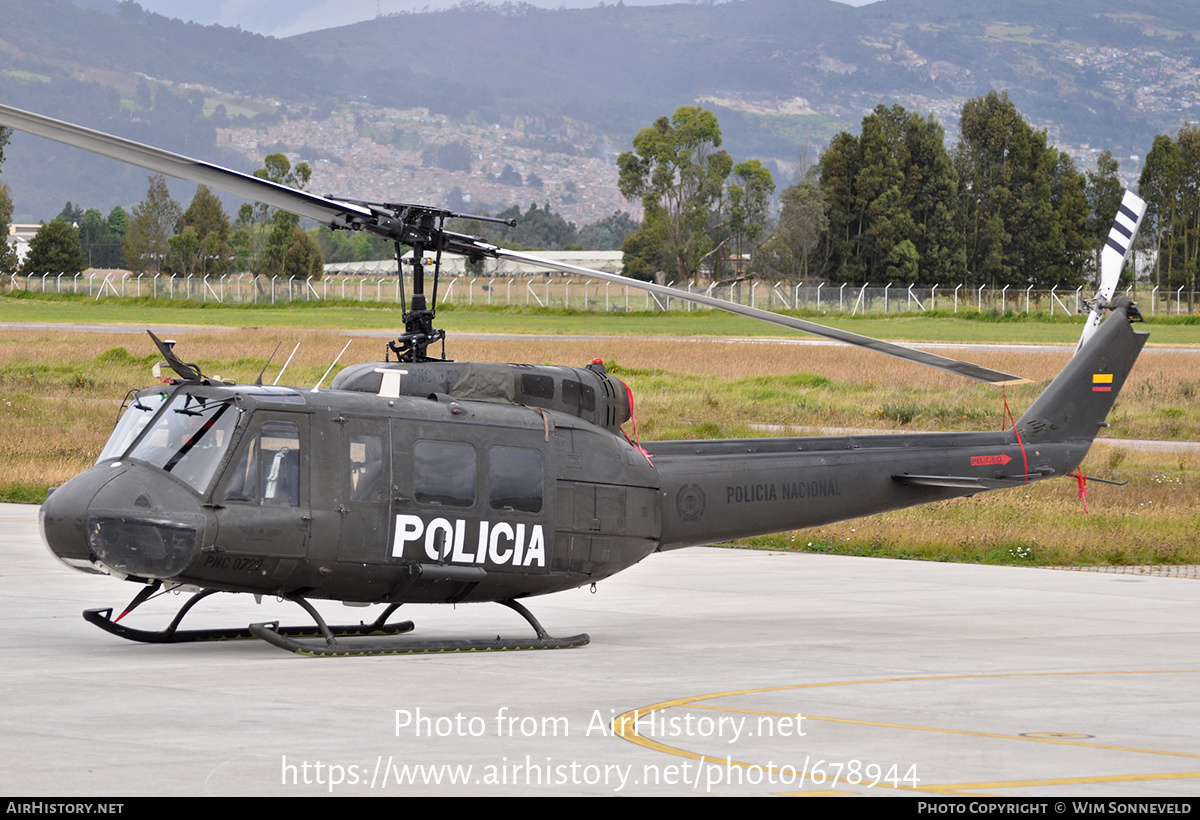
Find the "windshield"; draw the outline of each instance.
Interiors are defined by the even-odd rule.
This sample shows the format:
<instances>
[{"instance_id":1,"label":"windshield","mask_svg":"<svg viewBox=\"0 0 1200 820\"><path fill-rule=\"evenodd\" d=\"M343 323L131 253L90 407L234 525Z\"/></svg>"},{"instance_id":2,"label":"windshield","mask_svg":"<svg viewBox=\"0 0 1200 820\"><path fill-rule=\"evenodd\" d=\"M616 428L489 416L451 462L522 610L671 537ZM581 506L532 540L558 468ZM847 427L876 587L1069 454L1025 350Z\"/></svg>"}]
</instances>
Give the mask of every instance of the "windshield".
<instances>
[{"instance_id":1,"label":"windshield","mask_svg":"<svg viewBox=\"0 0 1200 820\"><path fill-rule=\"evenodd\" d=\"M128 448L162 406L166 399L166 391L136 396L119 420L97 460L96 464L112 458L120 457Z\"/></svg>"},{"instance_id":2,"label":"windshield","mask_svg":"<svg viewBox=\"0 0 1200 820\"><path fill-rule=\"evenodd\" d=\"M201 492L206 488L229 445L240 414L228 398L210 399L189 394L177 394L130 454L130 458L142 460L173 474Z\"/></svg>"}]
</instances>

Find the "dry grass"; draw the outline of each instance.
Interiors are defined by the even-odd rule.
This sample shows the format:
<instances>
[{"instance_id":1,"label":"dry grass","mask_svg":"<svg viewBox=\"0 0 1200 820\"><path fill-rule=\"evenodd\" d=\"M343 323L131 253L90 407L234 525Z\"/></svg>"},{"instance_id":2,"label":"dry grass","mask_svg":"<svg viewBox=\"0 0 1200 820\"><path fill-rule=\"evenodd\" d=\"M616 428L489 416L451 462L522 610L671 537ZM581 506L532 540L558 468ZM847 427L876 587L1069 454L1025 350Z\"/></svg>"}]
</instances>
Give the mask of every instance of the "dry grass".
<instances>
[{"instance_id":1,"label":"dry grass","mask_svg":"<svg viewBox=\"0 0 1200 820\"><path fill-rule=\"evenodd\" d=\"M849 521L804 532L752 539L750 546L906 558L1031 565L1200 564L1200 542L1195 538L1200 519L1200 486L1196 472L1200 459L1195 455L1129 451L1100 443L1093 448L1082 468L1086 474L1130 480L1126 487L1087 484L1088 513L1078 496L1076 480L1068 478Z\"/></svg>"},{"instance_id":2,"label":"dry grass","mask_svg":"<svg viewBox=\"0 0 1200 820\"><path fill-rule=\"evenodd\" d=\"M634 389L641 438L722 437L765 434L751 424L863 427L882 429L999 429L1004 408L999 390L901 361L839 346L664 339L571 341L479 340L457 337L446 351L451 358L582 365L600 356ZM1131 480L1125 488L1089 485L1090 514L1084 514L1073 480L1060 480L750 542L756 546L919 558L1014 563L1199 563L1200 456L1135 452L1097 444L1083 468L1091 474ZM101 449L127 390L151 384L150 367L159 357L147 338L141 335L32 330L0 332L0 498L39 501L46 489L89 467ZM1108 436L1200 440L1200 353L1146 350L1122 394ZM344 345L346 336L327 332L243 328L232 331L202 330L179 335L179 353L209 374L253 382L277 342L283 343L264 380L271 382L296 341L302 344L283 382L312 386ZM940 351L1038 381L1006 391L1011 411L1018 416L1069 358L1067 352L983 351ZM382 358L383 340L359 337L343 359L348 362Z\"/></svg>"}]
</instances>

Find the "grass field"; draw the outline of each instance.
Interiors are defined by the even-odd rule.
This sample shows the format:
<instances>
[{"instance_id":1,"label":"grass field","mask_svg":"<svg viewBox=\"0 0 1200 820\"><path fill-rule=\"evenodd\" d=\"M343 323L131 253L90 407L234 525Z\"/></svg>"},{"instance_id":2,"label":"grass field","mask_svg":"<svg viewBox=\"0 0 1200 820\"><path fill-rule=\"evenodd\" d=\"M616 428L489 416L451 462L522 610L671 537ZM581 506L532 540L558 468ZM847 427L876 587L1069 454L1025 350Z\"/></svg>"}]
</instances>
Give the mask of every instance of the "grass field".
<instances>
[{"instance_id":1,"label":"grass field","mask_svg":"<svg viewBox=\"0 0 1200 820\"><path fill-rule=\"evenodd\" d=\"M955 355L1035 380L1005 391L853 348L714 340L713 334L748 335L759 327L709 315L601 316L534 311L531 315L461 309L445 313L444 325L465 332L530 332L530 321L555 328L551 334L598 334L596 339L486 340L451 337L446 353L450 358L580 365L601 357L636 393L639 435L645 439L759 436L790 428L848 427L887 430L992 430L1002 428L1005 399L1017 417L1069 358L1069 351L969 350ZM1131 480L1126 488L1089 484L1090 513L1084 513L1074 480L1065 479L749 542L749 546L916 558L1025 564L1200 563L1198 456L1143 452L1097 444L1083 466L1090 475ZM98 332L76 333L52 329L0 329L0 499L39 502L47 488L87 468L100 450L128 389L147 386L157 353L144 334ZM284 355L298 340L302 345L284 381L312 387L346 341L332 326L395 329L396 311L342 307L274 311L100 304L95 314L79 303L0 298L3 321L53 322L70 316L69 322L185 325L196 314L209 326L174 334L185 359L199 362L207 374L253 382L278 341L285 347L265 377L271 382ZM1151 350L1143 354L1112 415L1108 437L1200 440L1200 352ZM944 339L949 326L977 330L977 341L1026 341L1044 331L1074 341L1077 324L921 319L917 321L887 320L892 338ZM344 362L382 359L382 340L356 339ZM1194 325L1175 324L1180 335L1198 332ZM700 338L646 338L655 334Z\"/></svg>"},{"instance_id":2,"label":"grass field","mask_svg":"<svg viewBox=\"0 0 1200 820\"><path fill-rule=\"evenodd\" d=\"M164 300L106 298L96 302L92 297L16 292L0 295L0 321L86 325L128 324L140 327L162 325L371 330L394 331L401 325L400 312L393 304L379 303L301 301L286 306L242 305L223 306L216 302L171 302ZM450 332L654 336L720 336L801 338L804 334L714 310L655 312L626 312L570 311L559 308L483 307L439 306L438 324ZM790 312L797 316L871 337L899 341L956 342L1016 342L1030 344L1075 344L1082 326L1082 317L1035 315L1027 320L1018 314L997 315L964 310L958 314L947 313L852 317L840 313ZM1150 318L1144 327L1152 332L1152 345L1200 345L1200 316Z\"/></svg>"}]
</instances>

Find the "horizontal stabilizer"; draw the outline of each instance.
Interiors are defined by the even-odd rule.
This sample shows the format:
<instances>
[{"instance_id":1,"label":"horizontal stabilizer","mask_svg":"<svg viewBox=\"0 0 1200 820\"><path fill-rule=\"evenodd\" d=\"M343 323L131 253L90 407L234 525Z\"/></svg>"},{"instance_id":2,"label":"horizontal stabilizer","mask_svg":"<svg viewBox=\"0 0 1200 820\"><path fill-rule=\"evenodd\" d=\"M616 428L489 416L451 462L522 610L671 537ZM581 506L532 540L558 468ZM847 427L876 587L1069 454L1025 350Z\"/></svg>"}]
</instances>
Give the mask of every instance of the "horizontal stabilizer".
<instances>
[{"instance_id":1,"label":"horizontal stabilizer","mask_svg":"<svg viewBox=\"0 0 1200 820\"><path fill-rule=\"evenodd\" d=\"M1054 476L1053 471L1043 471L1037 473L1011 476L987 477L928 475L899 474L892 477L903 484L961 489L974 489L985 490L1006 488Z\"/></svg>"}]
</instances>

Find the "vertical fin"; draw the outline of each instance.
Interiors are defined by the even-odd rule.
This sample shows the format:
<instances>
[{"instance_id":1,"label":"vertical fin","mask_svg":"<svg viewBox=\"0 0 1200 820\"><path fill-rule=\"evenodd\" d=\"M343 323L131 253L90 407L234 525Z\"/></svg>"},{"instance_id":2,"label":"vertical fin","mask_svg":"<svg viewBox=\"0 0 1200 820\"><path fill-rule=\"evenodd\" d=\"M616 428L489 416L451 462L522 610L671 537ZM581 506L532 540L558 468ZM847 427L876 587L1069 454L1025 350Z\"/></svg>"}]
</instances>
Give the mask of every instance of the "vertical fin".
<instances>
[{"instance_id":1,"label":"vertical fin","mask_svg":"<svg viewBox=\"0 0 1200 820\"><path fill-rule=\"evenodd\" d=\"M1090 343L1077 352L1062 371L1016 423L1027 446L1043 441L1091 441L1104 423L1149 334L1134 332L1130 326L1130 311L1136 310L1124 294L1113 297L1111 314L1106 318Z\"/></svg>"}]
</instances>

